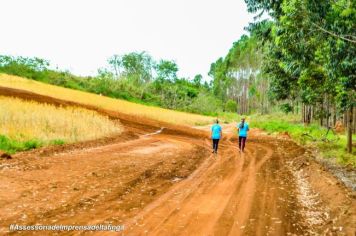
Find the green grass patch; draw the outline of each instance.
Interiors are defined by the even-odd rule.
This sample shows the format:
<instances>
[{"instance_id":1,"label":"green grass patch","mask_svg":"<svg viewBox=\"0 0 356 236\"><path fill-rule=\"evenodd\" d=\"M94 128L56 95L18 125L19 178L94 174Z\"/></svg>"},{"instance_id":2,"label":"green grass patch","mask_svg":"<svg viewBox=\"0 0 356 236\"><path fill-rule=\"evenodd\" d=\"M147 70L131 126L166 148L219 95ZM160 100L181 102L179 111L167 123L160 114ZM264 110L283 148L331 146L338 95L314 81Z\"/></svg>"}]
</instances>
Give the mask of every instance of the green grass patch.
<instances>
[{"instance_id":1,"label":"green grass patch","mask_svg":"<svg viewBox=\"0 0 356 236\"><path fill-rule=\"evenodd\" d=\"M52 140L50 143L50 145L58 145L58 146L66 144L65 143L65 141L60 139L55 139L57 140Z\"/></svg>"},{"instance_id":2,"label":"green grass patch","mask_svg":"<svg viewBox=\"0 0 356 236\"><path fill-rule=\"evenodd\" d=\"M352 153L347 153L346 148L346 144L347 142L345 134L337 134L337 137L330 131L326 137L327 129L315 124L311 124L307 126L301 123L299 115L286 115L282 113L276 113L269 115L253 115L247 118L251 128L252 127L260 128L270 134L275 134L287 132L295 142L303 146L311 148L317 148L323 157L335 159L339 164L344 165L352 164L356 168L356 151L354 147ZM331 142L322 141L325 137ZM304 134L308 134L310 136L302 135Z\"/></svg>"},{"instance_id":3,"label":"green grass patch","mask_svg":"<svg viewBox=\"0 0 356 236\"><path fill-rule=\"evenodd\" d=\"M13 154L20 151L25 151L37 148L42 146L43 145L41 141L33 139L34 140L22 141L18 141L11 139L6 136L2 135L0 135L0 150L1 150L9 154Z\"/></svg>"},{"instance_id":4,"label":"green grass patch","mask_svg":"<svg viewBox=\"0 0 356 236\"><path fill-rule=\"evenodd\" d=\"M210 116L211 118L211 123L213 123L214 122L216 118L218 118L221 124L228 124L234 122L239 122L241 117L241 116L235 113L229 112L219 112L215 113L207 113L203 115ZM195 125L198 126L203 126L208 124L205 122L195 122Z\"/></svg>"},{"instance_id":5,"label":"green grass patch","mask_svg":"<svg viewBox=\"0 0 356 236\"><path fill-rule=\"evenodd\" d=\"M222 112L218 113L217 117L222 120L223 124L224 123L239 122L241 117L241 116L236 113L228 112Z\"/></svg>"},{"instance_id":6,"label":"green grass patch","mask_svg":"<svg viewBox=\"0 0 356 236\"><path fill-rule=\"evenodd\" d=\"M25 141L20 141L12 139L4 135L0 135L0 150L5 152L9 154L13 154L17 152L26 151L38 148L45 146L58 145L64 145L66 141L59 139L53 140L47 143L44 142L39 140L34 139Z\"/></svg>"}]
</instances>

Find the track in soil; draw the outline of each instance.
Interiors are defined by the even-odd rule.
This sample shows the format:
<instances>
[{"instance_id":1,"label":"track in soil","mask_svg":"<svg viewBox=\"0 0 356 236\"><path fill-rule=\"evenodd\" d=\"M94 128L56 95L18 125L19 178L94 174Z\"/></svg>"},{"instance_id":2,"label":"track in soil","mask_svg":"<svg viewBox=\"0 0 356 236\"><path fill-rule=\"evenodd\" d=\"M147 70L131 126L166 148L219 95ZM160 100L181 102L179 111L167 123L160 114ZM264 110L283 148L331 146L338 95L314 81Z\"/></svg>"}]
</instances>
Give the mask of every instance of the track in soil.
<instances>
[{"instance_id":1,"label":"track in soil","mask_svg":"<svg viewBox=\"0 0 356 236\"><path fill-rule=\"evenodd\" d=\"M14 159L0 161L0 234L16 234L8 229L9 224L29 225L38 224L86 225L101 224L123 225L125 229L120 234L127 235L315 235L330 229L341 235L352 235L354 231L355 201L341 198L344 207L349 207L349 217L342 219L344 229L334 228L339 221L328 223L332 218L329 214L339 215L321 204L303 205L303 193L300 189L300 185L305 183L299 172L291 167L290 163L305 155L305 150L288 140L272 138L254 130L250 135L246 153L238 153L233 127L229 125L224 126L225 137L221 142L218 155L211 154L211 145L208 136L208 126L199 130L159 123L146 119L130 117L121 114L54 99L20 91L0 88L0 94L62 105L78 105L110 115L114 119L120 119L126 130L121 136L112 139L65 146L65 148L51 148L15 155ZM55 233L70 235L85 234L89 232L72 231ZM118 233L106 232L95 232L99 235ZM341 194L336 185L332 187Z\"/></svg>"},{"instance_id":2,"label":"track in soil","mask_svg":"<svg viewBox=\"0 0 356 236\"><path fill-rule=\"evenodd\" d=\"M286 178L281 177L276 173L281 171L278 166L271 167L268 171L262 171L267 162L279 162L280 156L274 152L275 144L261 140L251 140L249 148L242 155L238 152L236 144L227 139L221 144L221 150L218 155L211 155L191 177L175 186L168 192L135 217L126 222L127 229L125 235L169 235L281 235L289 233L300 233L306 230L296 214L293 218L294 209L280 201L288 196L281 189L281 181L286 181L287 188L295 188L294 183ZM206 139L206 146L210 145ZM293 155L301 154L297 152Z\"/></svg>"}]
</instances>

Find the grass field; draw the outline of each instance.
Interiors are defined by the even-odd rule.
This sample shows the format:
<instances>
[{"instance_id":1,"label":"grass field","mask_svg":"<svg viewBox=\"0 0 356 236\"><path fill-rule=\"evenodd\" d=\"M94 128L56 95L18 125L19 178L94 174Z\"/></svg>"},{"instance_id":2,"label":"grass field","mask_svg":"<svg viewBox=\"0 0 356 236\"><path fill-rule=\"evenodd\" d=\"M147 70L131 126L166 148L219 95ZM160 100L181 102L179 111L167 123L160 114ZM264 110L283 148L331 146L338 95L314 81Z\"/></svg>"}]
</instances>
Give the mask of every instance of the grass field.
<instances>
[{"instance_id":1,"label":"grass field","mask_svg":"<svg viewBox=\"0 0 356 236\"><path fill-rule=\"evenodd\" d=\"M204 125L212 122L213 118L211 117L165 109L157 107L153 107L117 99L110 98L90 93L65 88L51 85L24 78L4 74L0 74L0 86L19 89L53 97L64 100L68 100L84 104L91 105L106 109L120 112L125 114L145 117L174 124L187 125Z\"/></svg>"},{"instance_id":2,"label":"grass field","mask_svg":"<svg viewBox=\"0 0 356 236\"><path fill-rule=\"evenodd\" d=\"M120 133L121 129L119 124L112 121L107 117L101 115L93 111L75 107L56 107L52 105L39 103L30 101L25 101L18 98L0 97L0 149L12 153L17 151L26 150L40 146L51 144L58 144L75 142L96 139L118 133Z\"/></svg>"},{"instance_id":3,"label":"grass field","mask_svg":"<svg viewBox=\"0 0 356 236\"><path fill-rule=\"evenodd\" d=\"M331 140L335 140L331 142L326 142L319 140L325 135L327 130L323 128L316 124L312 124L308 126L304 126L300 121L300 115L286 115L282 113L277 113L270 115L254 115L249 117L250 126L253 127L259 128L266 131L271 134L276 133L281 133L288 132L292 139L303 146L311 148L314 150L319 150L323 157L328 158L335 159L339 163L345 165L350 164L356 167L356 151L354 147L353 153L347 153L346 148L346 144L347 142L345 133L337 134L340 140L336 140L335 137L335 135L331 134L327 137ZM317 142L303 136L303 133L307 133L316 138ZM353 135L354 142L356 141Z\"/></svg>"}]
</instances>

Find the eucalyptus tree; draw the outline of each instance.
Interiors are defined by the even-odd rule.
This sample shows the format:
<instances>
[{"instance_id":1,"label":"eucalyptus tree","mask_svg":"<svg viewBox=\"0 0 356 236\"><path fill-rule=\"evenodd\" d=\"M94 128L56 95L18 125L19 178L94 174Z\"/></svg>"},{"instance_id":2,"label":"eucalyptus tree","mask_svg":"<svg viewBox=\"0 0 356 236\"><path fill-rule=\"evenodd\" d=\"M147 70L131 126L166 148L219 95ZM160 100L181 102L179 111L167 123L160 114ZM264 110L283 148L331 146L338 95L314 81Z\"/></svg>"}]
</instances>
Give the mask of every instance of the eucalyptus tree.
<instances>
[{"instance_id":1,"label":"eucalyptus tree","mask_svg":"<svg viewBox=\"0 0 356 236\"><path fill-rule=\"evenodd\" d=\"M299 99L304 103L316 107L316 115L320 118L321 124L329 125L329 104L336 104L339 112L349 111L345 115L348 120L348 151L352 152L352 129L354 121L352 120L355 104L356 76L356 12L355 1L349 0L328 0L324 1L312 0L269 1L261 0L245 0L248 6L249 11L256 13L268 12L273 17L272 37L269 41L268 49L262 70L271 78L271 92L278 99L284 99L288 98Z\"/></svg>"}]
</instances>

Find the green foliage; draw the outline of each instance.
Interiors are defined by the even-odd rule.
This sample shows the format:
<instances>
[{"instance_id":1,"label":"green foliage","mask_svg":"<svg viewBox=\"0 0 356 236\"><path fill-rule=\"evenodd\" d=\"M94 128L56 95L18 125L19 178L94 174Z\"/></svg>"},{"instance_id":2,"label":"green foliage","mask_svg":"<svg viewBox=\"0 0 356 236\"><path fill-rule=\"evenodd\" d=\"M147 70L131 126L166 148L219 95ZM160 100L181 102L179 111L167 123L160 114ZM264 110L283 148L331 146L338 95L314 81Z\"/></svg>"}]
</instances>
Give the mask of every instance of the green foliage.
<instances>
[{"instance_id":1,"label":"green foliage","mask_svg":"<svg viewBox=\"0 0 356 236\"><path fill-rule=\"evenodd\" d=\"M271 1L263 0L245 0L246 5L247 3L248 9L249 11L255 13L259 13L259 15L261 15L265 12L267 12L271 15L277 18L278 18L281 13L281 5L283 1L284 0L269 0Z\"/></svg>"},{"instance_id":2,"label":"green foliage","mask_svg":"<svg viewBox=\"0 0 356 236\"><path fill-rule=\"evenodd\" d=\"M299 99L306 104L314 105L322 102L324 94L332 95L341 111L346 110L355 105L356 97L356 78L355 73L356 63L355 30L356 14L355 1L343 0L334 1L298 0L269 2L257 0L245 0L251 13L261 10L272 11L272 15L275 20L271 31L259 31L263 34L257 34L267 47L263 62L262 72L270 78L270 91L273 98L279 100L290 99L294 100ZM260 28L264 21L259 24L252 24L249 28Z\"/></svg>"},{"instance_id":3,"label":"green foliage","mask_svg":"<svg viewBox=\"0 0 356 236\"><path fill-rule=\"evenodd\" d=\"M224 58L220 58L215 62L211 64L209 75L213 78L212 88L215 96L216 96L222 100L224 104L229 100L238 101L237 107L240 114L247 114L253 111L259 110L265 113L268 101L267 97L268 79L260 73L262 61L266 45L264 40L261 39L270 34L271 28L271 22L267 21L264 21L257 24L251 24L246 28L250 31L250 35L243 35L238 41L234 42L232 47Z\"/></svg>"},{"instance_id":4,"label":"green foliage","mask_svg":"<svg viewBox=\"0 0 356 236\"><path fill-rule=\"evenodd\" d=\"M0 150L2 150L10 154L12 154L19 151L25 151L37 148L42 146L42 142L41 142L38 140L19 141L13 140L3 135L0 135Z\"/></svg>"},{"instance_id":5,"label":"green foliage","mask_svg":"<svg viewBox=\"0 0 356 236\"><path fill-rule=\"evenodd\" d=\"M212 95L210 94L204 94L202 93L198 95L198 97L185 109L190 112L203 114L206 115L217 116L218 112L222 112L221 106L222 107L221 101Z\"/></svg>"},{"instance_id":6,"label":"green foliage","mask_svg":"<svg viewBox=\"0 0 356 236\"><path fill-rule=\"evenodd\" d=\"M281 111L282 111L286 114L287 114L293 111L293 107L288 103L284 103L286 104L281 104L280 107Z\"/></svg>"},{"instance_id":7,"label":"green foliage","mask_svg":"<svg viewBox=\"0 0 356 236\"><path fill-rule=\"evenodd\" d=\"M321 127L316 124L312 124L308 126L305 126L299 122L299 117L291 114L287 115L279 113L268 115L253 115L248 118L250 127L258 128L262 129L266 131L270 134L279 133L283 133L287 132L291 137L294 140L300 144L314 149L317 148L321 152L323 157L330 158L337 160L340 164L345 165L350 164L356 167L356 152L351 153L347 153L345 148L346 144L346 136L342 134L339 134L340 138L338 141L330 143L323 142L319 139L316 143L309 139L305 139L303 136L304 133L308 133L314 137L323 137L326 133L326 129Z\"/></svg>"},{"instance_id":8,"label":"green foliage","mask_svg":"<svg viewBox=\"0 0 356 236\"><path fill-rule=\"evenodd\" d=\"M227 101L225 105L225 111L230 112L236 112L237 110L237 105L236 101L230 99L230 100Z\"/></svg>"},{"instance_id":9,"label":"green foliage","mask_svg":"<svg viewBox=\"0 0 356 236\"><path fill-rule=\"evenodd\" d=\"M5 153L13 154L17 152L23 151L27 151L33 149L35 149L41 147L45 145L45 143L39 140L35 139L24 141L20 141L12 139L4 135L0 135L0 150L7 152ZM62 140L58 139L59 140L54 140L50 142L49 141L49 145L62 145L66 143Z\"/></svg>"},{"instance_id":10,"label":"green foliage","mask_svg":"<svg viewBox=\"0 0 356 236\"><path fill-rule=\"evenodd\" d=\"M131 79L134 83L138 84L142 83L146 83L152 80L152 71L154 64L154 62L151 56L144 52L137 53L136 51L131 53L127 54L121 56L115 55L109 58L108 62L113 69L117 78L123 76Z\"/></svg>"},{"instance_id":11,"label":"green foliage","mask_svg":"<svg viewBox=\"0 0 356 236\"><path fill-rule=\"evenodd\" d=\"M242 117L236 113L228 112L218 112L217 116L215 117L217 117L221 120L222 120L223 123L230 123L240 121L238 120Z\"/></svg>"},{"instance_id":12,"label":"green foliage","mask_svg":"<svg viewBox=\"0 0 356 236\"><path fill-rule=\"evenodd\" d=\"M52 145L60 145L58 146L63 145L65 144L65 141L60 139L55 139L57 140L53 140L49 143Z\"/></svg>"},{"instance_id":13,"label":"green foliage","mask_svg":"<svg viewBox=\"0 0 356 236\"><path fill-rule=\"evenodd\" d=\"M271 33L263 38L267 49L263 59L262 73L270 78L270 94L272 99L300 101L304 104L318 109L315 116L323 123L323 118L327 117L328 113L324 111L324 104L337 106L339 113L352 110L356 105L356 75L355 71L356 65L356 37L355 33L356 11L356 2L349 0L327 0L323 1L313 0L267 1L259 0L245 0L250 12L267 11L274 19ZM348 125L348 148L351 153L352 147L352 134L351 125Z\"/></svg>"},{"instance_id":14,"label":"green foliage","mask_svg":"<svg viewBox=\"0 0 356 236\"><path fill-rule=\"evenodd\" d=\"M210 68L209 75L214 78L213 83L213 92L215 96L216 96L224 102L226 101L227 97L227 88L229 87L230 83L231 82L227 76L227 65L226 61L222 58L220 58L214 63L212 63Z\"/></svg>"},{"instance_id":15,"label":"green foliage","mask_svg":"<svg viewBox=\"0 0 356 236\"><path fill-rule=\"evenodd\" d=\"M157 63L147 54L143 52L141 53L131 53L123 55L115 55L108 59L108 68L102 68L98 71L98 75L94 77L81 77L73 75L68 72L57 71L49 69L49 64L45 60L17 57L0 56L0 72L21 76L47 83L78 90L86 91L111 97L123 99L138 103L197 113L214 114L220 110L221 102L212 95L212 91L207 83L203 83L202 76L198 75L192 80L177 77L178 67L175 62L166 60L161 60ZM199 106L197 99L199 95L204 96L211 98L212 104ZM199 107L196 111L192 107ZM199 97L199 101L204 100Z\"/></svg>"},{"instance_id":16,"label":"green foliage","mask_svg":"<svg viewBox=\"0 0 356 236\"><path fill-rule=\"evenodd\" d=\"M204 77L200 74L197 75L196 74L193 80L194 85L198 88L202 86L203 78Z\"/></svg>"},{"instance_id":17,"label":"green foliage","mask_svg":"<svg viewBox=\"0 0 356 236\"><path fill-rule=\"evenodd\" d=\"M177 77L178 67L176 63L172 61L163 60L159 60L161 61L157 64L156 68L158 76L156 77L159 79L166 79L171 80L173 81L177 79Z\"/></svg>"}]
</instances>

